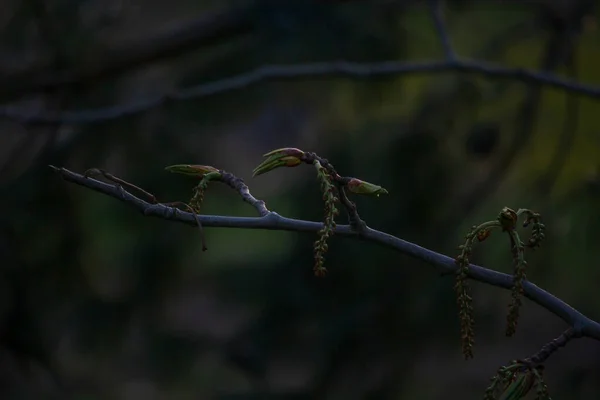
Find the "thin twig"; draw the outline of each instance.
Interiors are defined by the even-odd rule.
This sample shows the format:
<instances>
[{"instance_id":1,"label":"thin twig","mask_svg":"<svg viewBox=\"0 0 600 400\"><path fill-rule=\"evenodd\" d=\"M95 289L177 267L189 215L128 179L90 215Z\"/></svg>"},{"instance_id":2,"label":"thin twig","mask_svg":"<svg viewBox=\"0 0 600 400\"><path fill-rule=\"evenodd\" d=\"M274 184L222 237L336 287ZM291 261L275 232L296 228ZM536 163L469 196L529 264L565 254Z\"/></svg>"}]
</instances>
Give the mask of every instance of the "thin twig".
<instances>
[{"instance_id":1,"label":"thin twig","mask_svg":"<svg viewBox=\"0 0 600 400\"><path fill-rule=\"evenodd\" d=\"M341 61L288 65L265 65L248 72L231 77L187 88L171 94L148 98L126 104L99 108L64 112L56 115L27 111L19 107L11 106L0 107L0 117L5 117L27 124L84 124L110 121L144 112L170 101L188 101L234 90L242 89L268 79L304 79L312 77L335 76L344 76L359 79L367 79L377 76L457 72L478 74L489 77L515 80L534 85L545 85L600 100L600 87L584 84L542 71L537 72L520 68L507 68L495 64L462 59L453 61L409 62L389 61L378 63L360 63Z\"/></svg>"},{"instance_id":2,"label":"thin twig","mask_svg":"<svg viewBox=\"0 0 600 400\"><path fill-rule=\"evenodd\" d=\"M533 366L537 366L542 364L554 353L560 348L565 346L570 340L581 337L581 335L574 329L571 327L566 330L559 336L543 346L540 350L530 357L522 361Z\"/></svg>"},{"instance_id":3,"label":"thin twig","mask_svg":"<svg viewBox=\"0 0 600 400\"><path fill-rule=\"evenodd\" d=\"M442 44L446 60L450 61L454 61L458 58L452 46L450 38L446 27L444 21L443 16L443 12L442 7L443 5L441 0L428 0L430 11L435 27L435 29L440 39L441 44Z\"/></svg>"},{"instance_id":4,"label":"thin twig","mask_svg":"<svg viewBox=\"0 0 600 400\"><path fill-rule=\"evenodd\" d=\"M85 171L83 175L86 178L102 176L108 180L113 182L123 187L140 192L141 193L154 204L158 203L158 201L154 195L135 185L117 177L101 169L97 168L92 168Z\"/></svg>"},{"instance_id":5,"label":"thin twig","mask_svg":"<svg viewBox=\"0 0 600 400\"><path fill-rule=\"evenodd\" d=\"M117 177L99 168L92 168L84 172L83 176L88 179L93 176L101 176L117 185L116 187L119 191L120 196L125 196L126 191L124 187L137 191L145 196L153 204L160 204L156 197L156 196L137 186L131 183ZM160 203L171 208L175 214L179 211L176 207L182 207L194 215L196 223L200 233L202 247L202 251L206 251L207 249L206 241L202 224L198 214L195 213L193 208L187 203L176 201L177 202Z\"/></svg>"},{"instance_id":6,"label":"thin twig","mask_svg":"<svg viewBox=\"0 0 600 400\"><path fill-rule=\"evenodd\" d=\"M171 208L160 204L151 204L114 185L108 184L65 169L53 167L63 179L122 201L136 209L146 216L153 216L168 220L173 220L194 226L197 222L191 213L173 213ZM348 225L337 225L335 235L355 238L376 243L425 262L442 272L455 272L457 268L454 259L383 232L368 228L359 234L355 229ZM243 217L204 215L198 217L204 227L216 227L249 229L280 230L302 232L316 232L323 228L322 223L283 217L273 211L261 217ZM558 298L528 281L523 281L524 296L562 319L572 327L575 334L600 340L600 323L596 322ZM513 287L512 276L475 265L470 265L468 275L471 279L509 290Z\"/></svg>"}]
</instances>

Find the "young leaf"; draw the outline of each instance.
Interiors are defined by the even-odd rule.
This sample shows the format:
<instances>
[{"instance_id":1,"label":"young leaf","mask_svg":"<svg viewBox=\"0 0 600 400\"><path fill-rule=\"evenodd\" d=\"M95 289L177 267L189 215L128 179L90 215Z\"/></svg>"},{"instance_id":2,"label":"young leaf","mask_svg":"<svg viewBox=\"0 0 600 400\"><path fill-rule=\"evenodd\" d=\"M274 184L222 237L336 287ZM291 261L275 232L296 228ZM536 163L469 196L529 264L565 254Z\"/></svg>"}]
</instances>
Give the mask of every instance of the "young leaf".
<instances>
[{"instance_id":1,"label":"young leaf","mask_svg":"<svg viewBox=\"0 0 600 400\"><path fill-rule=\"evenodd\" d=\"M282 149L277 149L263 155L263 156L268 158L253 170L253 176L257 176L265 173L282 166L289 167L293 167L299 165L302 161L302 157L304 156L304 152L296 148L280 148Z\"/></svg>"}]
</instances>

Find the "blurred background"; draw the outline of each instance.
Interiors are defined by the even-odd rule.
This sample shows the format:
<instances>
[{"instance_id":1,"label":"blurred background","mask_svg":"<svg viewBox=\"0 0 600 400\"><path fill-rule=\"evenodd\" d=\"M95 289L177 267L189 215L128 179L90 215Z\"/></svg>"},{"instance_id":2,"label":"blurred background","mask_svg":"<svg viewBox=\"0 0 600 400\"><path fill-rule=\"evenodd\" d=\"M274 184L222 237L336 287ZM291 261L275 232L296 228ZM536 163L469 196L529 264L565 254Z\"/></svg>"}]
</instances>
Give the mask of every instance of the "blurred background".
<instances>
[{"instance_id":1,"label":"blurred background","mask_svg":"<svg viewBox=\"0 0 600 400\"><path fill-rule=\"evenodd\" d=\"M131 0L4 0L0 8L0 102L20 111L23 118L0 118L0 399L479 399L499 366L530 355L567 328L559 318L526 300L515 338L503 337L510 292L474 282L476 319L475 359L462 359L453 277L441 277L431 266L376 245L333 237L327 257L328 278L312 276L314 234L206 228L208 251L202 254L198 231L184 225L144 216L113 199L61 180L47 165L63 166L79 173L96 166L152 192L162 201L189 200L195 179L164 172L164 166L180 163L208 164L238 174L270 209L288 217L321 221L324 208L313 168L280 169L254 179L251 172L267 151L289 145L327 157L343 175L358 177L388 188L388 197L356 199L362 217L372 227L453 257L472 224L494 219L503 206L541 211L549 231L541 250L528 253L528 278L591 317L600 319L600 246L600 102L587 97L507 79L464 73L391 74L361 79L338 75L269 80L184 101L169 101L117 118L41 123L30 116L47 116L139 102L247 72L267 63L293 64L342 60L359 62L443 60L443 50L426 2L403 0L173 0L168 2ZM595 0L478 1L446 1L443 10L452 43L460 56L514 67L548 71L589 84L600 84L600 41ZM558 399L596 399L600 397L600 344L581 338L548 359L545 373L552 396ZM255 211L224 185L212 185L204 201L205 214L255 216ZM473 262L507 273L512 269L506 238L494 235L474 251Z\"/></svg>"}]
</instances>

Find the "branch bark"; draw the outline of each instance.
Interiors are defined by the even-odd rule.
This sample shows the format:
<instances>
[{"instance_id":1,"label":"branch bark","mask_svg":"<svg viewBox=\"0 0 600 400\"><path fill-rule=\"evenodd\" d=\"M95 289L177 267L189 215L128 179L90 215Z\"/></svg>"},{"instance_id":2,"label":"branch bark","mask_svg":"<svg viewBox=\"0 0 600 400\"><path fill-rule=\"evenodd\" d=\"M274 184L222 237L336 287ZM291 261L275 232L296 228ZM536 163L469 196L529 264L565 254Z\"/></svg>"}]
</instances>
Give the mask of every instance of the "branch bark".
<instances>
[{"instance_id":1,"label":"branch bark","mask_svg":"<svg viewBox=\"0 0 600 400\"><path fill-rule=\"evenodd\" d=\"M151 204L133 195L120 187L102 182L62 168L51 167L65 180L117 199L140 211L143 215L156 217L196 226L197 222L193 214L179 211L175 213L173 208L160 204ZM389 234L366 227L360 233L348 225L337 225L334 234L376 243L425 262L444 274L451 274L458 269L454 259ZM287 218L272 211L261 217L240 217L209 215L199 216L202 226L208 227L295 231L300 232L316 232L323 228L323 223ZM593 320L555 296L526 280L523 284L525 296L535 303L556 315L572 327L575 334L595 339L600 341L600 323ZM511 275L498 272L475 265L469 265L469 278L483 283L510 290L513 284Z\"/></svg>"},{"instance_id":2,"label":"branch bark","mask_svg":"<svg viewBox=\"0 0 600 400\"><path fill-rule=\"evenodd\" d=\"M595 99L600 99L600 86L587 85L542 71L534 71L518 68L507 68L494 64L469 60L414 62L391 61L376 63L357 63L345 61L324 62L292 65L265 65L248 72L231 77L187 88L175 93L141 100L127 104L85 110L69 111L57 114L32 113L13 106L0 107L0 116L12 119L24 124L86 124L110 121L144 112L169 102L193 100L229 91L241 89L269 79L297 79L332 76L342 76L360 79L366 79L378 76L455 72L476 74L493 78L511 79L534 85L544 85Z\"/></svg>"}]
</instances>

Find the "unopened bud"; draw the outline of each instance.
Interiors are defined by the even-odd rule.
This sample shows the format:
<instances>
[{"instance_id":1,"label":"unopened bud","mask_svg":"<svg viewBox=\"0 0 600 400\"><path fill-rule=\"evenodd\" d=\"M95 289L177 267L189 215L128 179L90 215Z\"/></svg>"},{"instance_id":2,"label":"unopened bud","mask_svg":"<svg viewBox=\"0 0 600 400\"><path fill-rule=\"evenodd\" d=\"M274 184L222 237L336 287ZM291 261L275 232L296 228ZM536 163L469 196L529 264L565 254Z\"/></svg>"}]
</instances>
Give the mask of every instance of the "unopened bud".
<instances>
[{"instance_id":1,"label":"unopened bud","mask_svg":"<svg viewBox=\"0 0 600 400\"><path fill-rule=\"evenodd\" d=\"M253 176L257 176L265 173L282 166L289 167L293 167L299 165L302 161L302 157L304 156L304 152L296 148L280 148L282 149L277 149L263 155L263 156L268 158L253 170Z\"/></svg>"},{"instance_id":2,"label":"unopened bud","mask_svg":"<svg viewBox=\"0 0 600 400\"><path fill-rule=\"evenodd\" d=\"M370 195L378 196L382 194L388 194L388 191L382 187L359 179L353 178L347 183L348 190L353 193L359 194Z\"/></svg>"}]
</instances>

